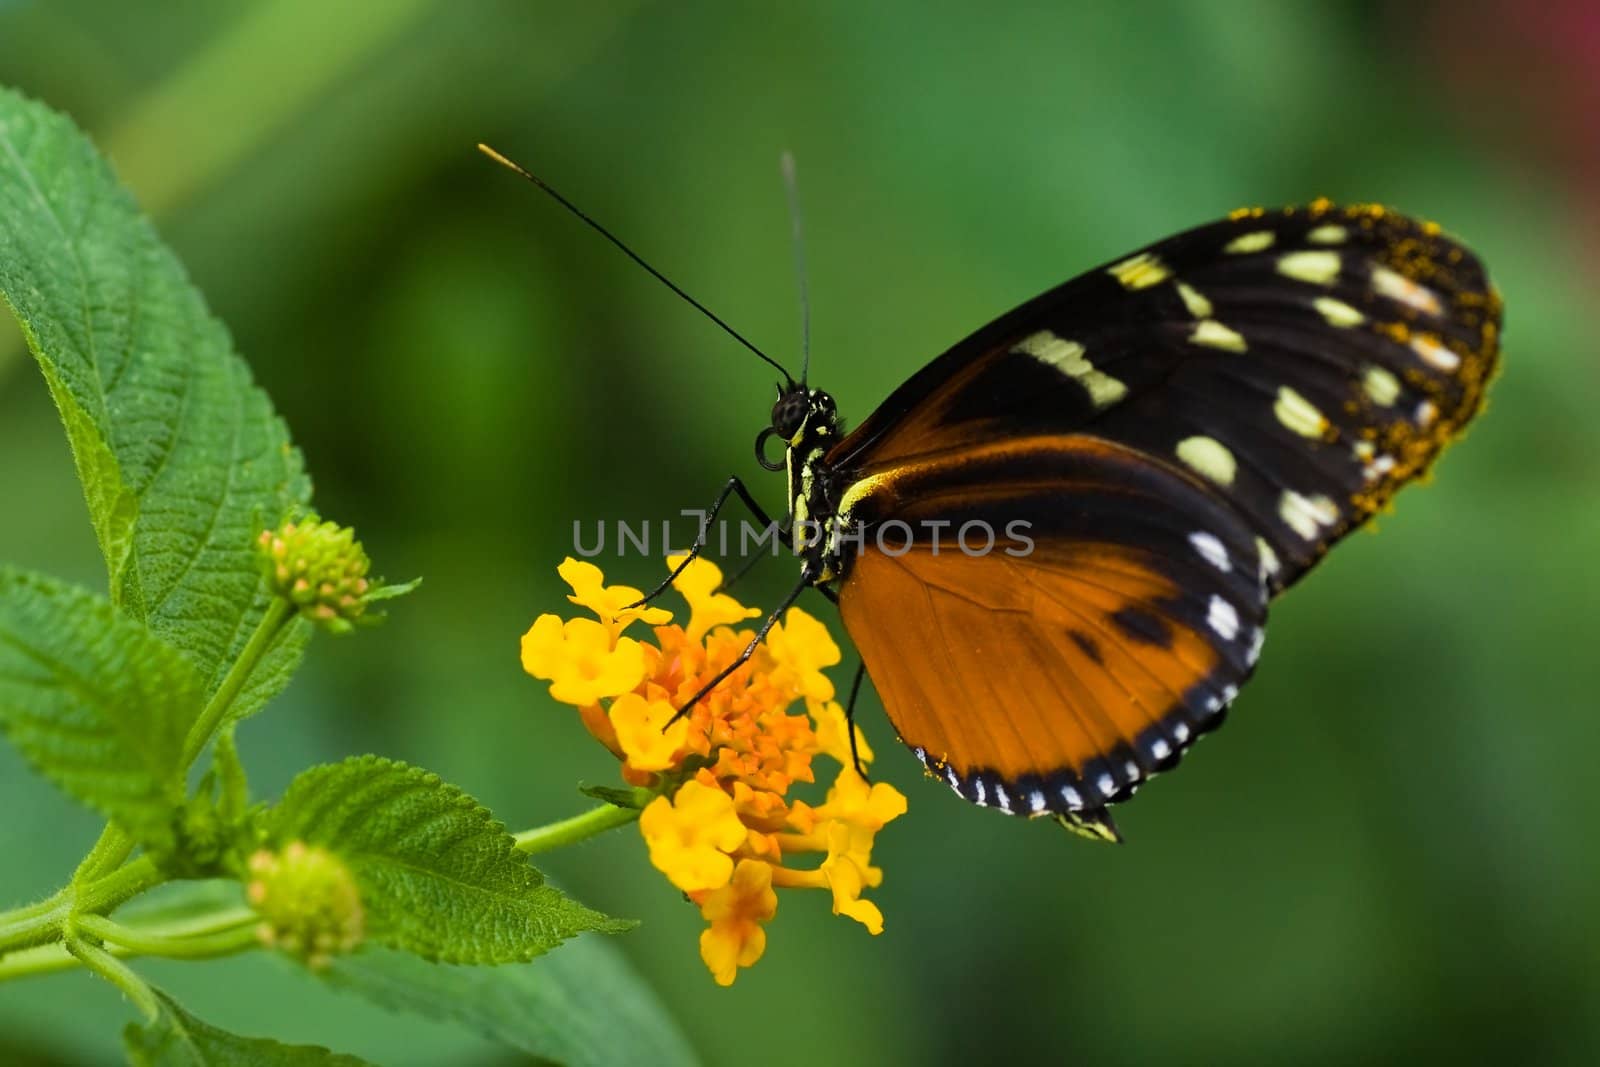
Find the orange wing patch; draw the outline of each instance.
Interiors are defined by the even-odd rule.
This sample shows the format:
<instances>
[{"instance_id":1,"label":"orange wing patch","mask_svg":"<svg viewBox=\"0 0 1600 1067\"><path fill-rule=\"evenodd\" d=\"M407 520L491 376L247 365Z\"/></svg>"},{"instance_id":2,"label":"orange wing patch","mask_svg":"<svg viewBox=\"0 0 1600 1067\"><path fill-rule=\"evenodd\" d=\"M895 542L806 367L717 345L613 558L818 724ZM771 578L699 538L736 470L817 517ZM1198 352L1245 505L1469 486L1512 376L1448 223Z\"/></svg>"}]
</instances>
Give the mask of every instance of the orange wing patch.
<instances>
[{"instance_id":1,"label":"orange wing patch","mask_svg":"<svg viewBox=\"0 0 1600 1067\"><path fill-rule=\"evenodd\" d=\"M1022 815L1093 810L1125 797L1144 779L1171 765L1200 733L1215 726L1254 661L1265 605L1233 603L1198 614L1189 601L1207 594L1181 590L1146 552L1114 544L1045 544L1030 558L916 551L900 556L863 552L841 588L840 609L893 722L927 767L967 799ZM1237 657L1221 654L1220 643L1254 642L1242 671Z\"/></svg>"}]
</instances>

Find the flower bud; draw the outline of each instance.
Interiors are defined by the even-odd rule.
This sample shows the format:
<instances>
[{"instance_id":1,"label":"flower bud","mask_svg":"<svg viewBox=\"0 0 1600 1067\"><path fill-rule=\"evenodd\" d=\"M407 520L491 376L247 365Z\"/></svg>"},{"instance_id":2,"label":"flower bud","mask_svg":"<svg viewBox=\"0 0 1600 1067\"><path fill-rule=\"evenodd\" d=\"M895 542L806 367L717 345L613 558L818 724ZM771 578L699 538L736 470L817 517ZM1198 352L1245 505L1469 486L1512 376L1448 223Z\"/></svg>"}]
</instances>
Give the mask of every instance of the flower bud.
<instances>
[{"instance_id":1,"label":"flower bud","mask_svg":"<svg viewBox=\"0 0 1600 1067\"><path fill-rule=\"evenodd\" d=\"M366 576L371 563L351 528L324 521L312 519L285 523L276 530L263 531L257 542L273 592L293 603L301 614L332 632L347 632L366 609L372 584Z\"/></svg>"},{"instance_id":2,"label":"flower bud","mask_svg":"<svg viewBox=\"0 0 1600 1067\"><path fill-rule=\"evenodd\" d=\"M250 905L263 917L256 933L263 944L300 958L315 971L326 967L333 956L353 951L364 937L364 913L356 883L345 863L326 849L294 841L278 852L263 849L251 855L246 893Z\"/></svg>"}]
</instances>

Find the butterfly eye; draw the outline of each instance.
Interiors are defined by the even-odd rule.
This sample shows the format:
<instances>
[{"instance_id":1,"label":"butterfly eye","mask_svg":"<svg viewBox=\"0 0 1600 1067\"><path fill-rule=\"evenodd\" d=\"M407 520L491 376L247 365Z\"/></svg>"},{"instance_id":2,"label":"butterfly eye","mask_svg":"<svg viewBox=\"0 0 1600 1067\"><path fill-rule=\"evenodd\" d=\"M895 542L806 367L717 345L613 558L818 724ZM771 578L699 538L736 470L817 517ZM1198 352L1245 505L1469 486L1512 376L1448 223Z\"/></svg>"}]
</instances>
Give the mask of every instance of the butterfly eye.
<instances>
[{"instance_id":1,"label":"butterfly eye","mask_svg":"<svg viewBox=\"0 0 1600 1067\"><path fill-rule=\"evenodd\" d=\"M786 440L792 438L802 425L810 407L809 399L803 391L795 390L786 393L779 398L772 411L772 430Z\"/></svg>"}]
</instances>

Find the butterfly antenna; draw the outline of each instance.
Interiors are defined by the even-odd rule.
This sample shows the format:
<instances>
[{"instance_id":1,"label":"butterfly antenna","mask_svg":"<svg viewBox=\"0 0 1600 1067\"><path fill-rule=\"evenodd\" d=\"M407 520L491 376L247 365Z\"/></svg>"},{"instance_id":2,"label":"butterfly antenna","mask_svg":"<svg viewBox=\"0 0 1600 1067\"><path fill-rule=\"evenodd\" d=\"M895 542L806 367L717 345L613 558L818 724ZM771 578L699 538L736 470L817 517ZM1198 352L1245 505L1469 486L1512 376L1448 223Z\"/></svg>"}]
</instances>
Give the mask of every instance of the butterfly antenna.
<instances>
[{"instance_id":1,"label":"butterfly antenna","mask_svg":"<svg viewBox=\"0 0 1600 1067\"><path fill-rule=\"evenodd\" d=\"M794 379L782 366L763 352L726 322L647 262L618 238L539 177L485 144L479 143L477 148L491 159L516 173L546 193L567 210L589 226L677 295L713 322L731 337L781 373L790 386L794 385Z\"/></svg>"},{"instance_id":2,"label":"butterfly antenna","mask_svg":"<svg viewBox=\"0 0 1600 1067\"><path fill-rule=\"evenodd\" d=\"M791 225L794 265L797 281L801 320L802 373L800 382L803 386L808 380L810 345L810 316L807 274L803 238L802 216L799 199L794 155L787 150L782 153L780 165L786 192Z\"/></svg>"}]
</instances>

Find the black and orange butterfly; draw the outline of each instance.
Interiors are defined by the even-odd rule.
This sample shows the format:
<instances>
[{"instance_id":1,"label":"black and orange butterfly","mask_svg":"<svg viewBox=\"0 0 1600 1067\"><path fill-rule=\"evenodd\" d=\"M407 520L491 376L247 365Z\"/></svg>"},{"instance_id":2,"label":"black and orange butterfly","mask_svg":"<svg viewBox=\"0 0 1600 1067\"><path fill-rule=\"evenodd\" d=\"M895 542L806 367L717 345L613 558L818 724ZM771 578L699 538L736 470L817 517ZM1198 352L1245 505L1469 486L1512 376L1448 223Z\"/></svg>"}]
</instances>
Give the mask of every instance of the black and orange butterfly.
<instances>
[{"instance_id":1,"label":"black and orange butterfly","mask_svg":"<svg viewBox=\"0 0 1600 1067\"><path fill-rule=\"evenodd\" d=\"M1248 209L1159 242L1067 282L989 323L916 373L855 430L845 434L831 396L787 375L757 449L764 466L788 472L788 522L781 524L801 557L801 580L760 631L762 635L805 588L818 587L835 601L897 731L928 769L968 801L1022 816L1050 815L1087 836L1118 839L1106 809L1176 762L1200 735L1216 727L1258 661L1269 601L1304 575L1334 543L1383 508L1400 487L1419 477L1480 409L1497 361L1502 303L1477 257L1435 227L1372 205L1338 207L1322 199L1302 208ZM763 519L760 507L735 477L711 511L736 493ZM782 461L766 460L761 447L774 437L784 444Z\"/></svg>"}]
</instances>

